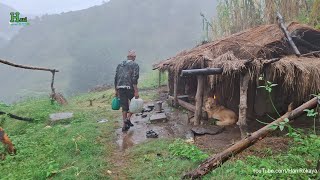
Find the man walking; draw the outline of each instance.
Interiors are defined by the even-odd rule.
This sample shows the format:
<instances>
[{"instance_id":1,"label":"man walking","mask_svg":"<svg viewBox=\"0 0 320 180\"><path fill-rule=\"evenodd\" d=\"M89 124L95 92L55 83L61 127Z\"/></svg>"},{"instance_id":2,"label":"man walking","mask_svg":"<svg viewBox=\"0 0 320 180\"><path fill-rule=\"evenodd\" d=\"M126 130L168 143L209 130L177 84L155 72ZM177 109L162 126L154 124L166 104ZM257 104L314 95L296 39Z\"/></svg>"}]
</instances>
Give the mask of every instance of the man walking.
<instances>
[{"instance_id":1,"label":"man walking","mask_svg":"<svg viewBox=\"0 0 320 180\"><path fill-rule=\"evenodd\" d=\"M139 66L136 62L135 64L136 55L134 51L129 51L127 58L128 59L124 61L117 66L114 84L115 84L115 95L120 98L120 104L122 108L123 122L123 126L122 131L124 132L129 130L133 125L130 120L132 113L129 112L129 104L130 100L134 97L137 99L139 98L138 87L137 87L139 76Z\"/></svg>"}]
</instances>

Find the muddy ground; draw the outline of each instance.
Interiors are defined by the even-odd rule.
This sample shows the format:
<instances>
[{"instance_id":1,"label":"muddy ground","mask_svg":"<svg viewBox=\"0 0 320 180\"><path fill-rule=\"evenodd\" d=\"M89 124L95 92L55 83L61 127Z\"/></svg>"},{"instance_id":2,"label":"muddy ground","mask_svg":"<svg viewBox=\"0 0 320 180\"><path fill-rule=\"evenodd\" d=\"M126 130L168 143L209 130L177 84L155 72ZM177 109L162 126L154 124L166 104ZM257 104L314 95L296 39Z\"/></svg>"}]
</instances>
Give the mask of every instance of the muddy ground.
<instances>
[{"instance_id":1,"label":"muddy ground","mask_svg":"<svg viewBox=\"0 0 320 180\"><path fill-rule=\"evenodd\" d=\"M145 103L148 104L153 104L159 100L163 100L163 111L167 114L168 121L154 124L149 123L149 117L156 112L143 113L148 117L142 118L140 114L139 116L133 115L132 121L135 126L125 133L121 132L121 128L117 129L117 143L120 150L123 151L137 144L147 141L153 141L150 139L146 138L146 131L153 130L159 134L159 138L185 138L192 127L188 123L188 116L187 111L170 107L165 101L167 96L165 91L161 90L157 99ZM206 151L212 153L217 153L225 149L241 139L240 131L237 125L236 125L226 127L221 133L214 135L196 135L194 139L197 146ZM286 134L285 130L284 132L277 132L270 135L261 141L257 143L254 147L250 148L243 153L245 156L250 154L260 156L263 149L269 148L274 152L280 152L287 149L289 139L282 136ZM306 117L301 117L293 122L291 126L298 128L312 128L314 122L310 119L306 120ZM263 127L264 125L252 119L249 123L249 129L251 133ZM205 122L205 126L215 126L209 122ZM320 127L320 122L316 124ZM119 122L119 127L121 126L121 122ZM268 120L264 121L268 123ZM270 123L272 120L269 120Z\"/></svg>"}]
</instances>

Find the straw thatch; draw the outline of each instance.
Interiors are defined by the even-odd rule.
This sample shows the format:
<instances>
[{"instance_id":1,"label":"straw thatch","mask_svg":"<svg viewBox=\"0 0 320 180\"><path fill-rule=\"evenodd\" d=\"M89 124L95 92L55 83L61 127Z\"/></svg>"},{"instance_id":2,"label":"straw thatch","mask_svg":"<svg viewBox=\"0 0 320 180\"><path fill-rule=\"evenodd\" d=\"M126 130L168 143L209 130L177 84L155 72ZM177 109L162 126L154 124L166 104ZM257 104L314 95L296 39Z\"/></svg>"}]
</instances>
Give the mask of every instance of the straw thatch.
<instances>
[{"instance_id":1,"label":"straw thatch","mask_svg":"<svg viewBox=\"0 0 320 180\"><path fill-rule=\"evenodd\" d=\"M312 93L320 91L320 85L318 82L320 75L320 58L312 55L311 57L296 57L286 40L284 35L278 25L275 24L271 25L265 25L253 28L247 30L216 41L201 45L188 51L185 51L154 66L161 71L167 70L172 73L173 71L177 76L183 69L189 69L200 68L201 62L205 61L206 67L220 67L224 69L224 74L216 76L210 76L209 80L211 87L215 86L219 81L228 79L230 87L235 83L239 82L239 72L249 71L252 80L258 77L263 73L269 81L280 83L281 87L287 92L295 92L295 96L300 100ZM288 25L288 29L292 36L298 48L302 54L308 53L316 50L320 50L320 32L308 26L293 22ZM271 64L266 65L268 60L273 58L280 58L280 60Z\"/></svg>"}]
</instances>

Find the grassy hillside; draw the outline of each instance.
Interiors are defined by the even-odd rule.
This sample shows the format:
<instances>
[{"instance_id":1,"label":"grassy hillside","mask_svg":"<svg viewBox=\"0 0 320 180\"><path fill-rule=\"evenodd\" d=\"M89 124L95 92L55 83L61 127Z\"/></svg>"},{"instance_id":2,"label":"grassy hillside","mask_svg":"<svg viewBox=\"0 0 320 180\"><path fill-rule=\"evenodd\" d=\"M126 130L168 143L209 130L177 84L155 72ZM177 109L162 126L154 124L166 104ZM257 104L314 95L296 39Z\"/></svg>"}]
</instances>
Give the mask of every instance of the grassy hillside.
<instances>
[{"instance_id":1,"label":"grassy hillside","mask_svg":"<svg viewBox=\"0 0 320 180\"><path fill-rule=\"evenodd\" d=\"M57 75L57 89L69 93L84 92L95 85L112 83L114 71L117 64L126 58L127 51L134 48L137 52L137 61L143 70L151 69L153 63L173 55L182 50L195 46L201 39L202 20L199 12L203 12L210 17L214 14L216 1L207 0L194 1L190 0L165 0L161 1L143 0L111 0L110 2L84 10L53 15L47 15L31 20L30 26L24 27L16 37L5 47L0 50L0 56L18 63L56 68L62 71ZM0 83L4 85L7 89L0 89L1 98L10 100L14 93L25 94L35 92L42 94L48 94L48 88L44 83L51 79L45 74L30 73L26 71L16 71L8 67L0 67L0 77L9 77L5 79L0 78Z\"/></svg>"},{"instance_id":2,"label":"grassy hillside","mask_svg":"<svg viewBox=\"0 0 320 180\"><path fill-rule=\"evenodd\" d=\"M110 106L113 95L113 89L107 91L94 93L87 93L69 98L69 106L52 105L47 97L26 100L9 106L1 103L0 110L28 117L35 117L35 122L29 123L13 120L3 116L0 117L0 126L4 127L18 150L17 156L7 156L5 160L0 160L1 169L0 174L1 179L7 180L24 179L155 179L179 179L186 172L194 168L209 155L208 149L202 150L194 145L187 144L183 140L171 138L165 139L154 139L132 147L124 152L120 151L116 144L116 129L120 128L121 111L112 111ZM320 157L319 151L320 145L320 140L318 136L310 132L305 132L295 129L292 134L284 138L278 137L279 141L269 140L269 143L263 142L247 150L229 161L211 173L204 177L204 179L308 179L318 179L320 176L314 172ZM154 100L157 94L152 83L148 87L147 82L155 82L156 76L148 75L144 80L144 88L149 90L140 92L141 98L147 101ZM48 119L49 114L56 112L74 112L74 118L58 123L51 123ZM262 173L258 171L279 170L294 170L305 169L312 170L314 173ZM108 119L108 123L96 123L102 119ZM94 99L93 106L89 106L89 100ZM0 143L0 153L5 150ZM286 141L288 145L282 144Z\"/></svg>"},{"instance_id":3,"label":"grassy hillside","mask_svg":"<svg viewBox=\"0 0 320 180\"><path fill-rule=\"evenodd\" d=\"M181 140L167 139L155 139L136 146L121 154L115 143L116 137L115 130L119 128L120 112L109 111L113 90L104 92L84 94L69 99L70 105L63 107L56 105L51 105L48 98L32 99L10 106L0 105L0 109L26 116L35 118L36 122L28 123L7 119L2 124L18 149L18 154L14 156L8 156L4 161L0 161L1 170L0 177L5 180L26 179L119 179L179 179L185 172L194 168L204 159L208 156L205 151L201 151L198 147L186 143ZM203 179L317 179L320 175L307 173L280 173L274 174L257 172L262 170L291 169L307 169L314 170L318 161L320 144L319 136L313 135L297 135L289 139L289 149L284 150L265 148L248 151L250 156L244 155L231 160L208 175ZM53 124L49 124L48 115L54 112L75 112L75 117L69 121ZM143 99L153 98L152 92L141 93ZM95 120L108 119L108 123L98 124ZM96 99L93 106L89 106L89 99ZM5 151L0 144L0 152Z\"/></svg>"}]
</instances>

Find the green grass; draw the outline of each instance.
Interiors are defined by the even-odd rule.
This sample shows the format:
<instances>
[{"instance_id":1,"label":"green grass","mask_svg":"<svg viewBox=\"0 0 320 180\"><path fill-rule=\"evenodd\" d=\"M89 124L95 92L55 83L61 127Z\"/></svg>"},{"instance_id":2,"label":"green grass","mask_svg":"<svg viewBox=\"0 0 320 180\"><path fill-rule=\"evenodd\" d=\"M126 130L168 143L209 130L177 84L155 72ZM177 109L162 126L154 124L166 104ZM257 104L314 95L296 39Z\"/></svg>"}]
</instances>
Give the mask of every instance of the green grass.
<instances>
[{"instance_id":1,"label":"green grass","mask_svg":"<svg viewBox=\"0 0 320 180\"><path fill-rule=\"evenodd\" d=\"M0 126L4 127L18 150L17 155L13 156L7 156L5 160L0 161L0 180L25 179L111 179L115 176L106 172L121 172L120 177L127 179L180 179L184 173L198 166L201 161L209 156L195 146L185 143L181 140L169 139L153 139L149 141L135 146L125 152L124 157L124 163L119 166L112 164L121 157L114 157L118 152L115 141L115 129L119 127L116 122L121 115L120 111L112 111L110 106L114 93L112 89L104 92L88 93L70 98L68 106L61 106L57 104L52 104L48 97L31 99L10 106L0 103L0 110L26 117L30 117L36 120L32 123L24 122L2 117ZM302 168L315 169L317 162L320 158L320 136L295 134L288 151L278 154L273 154L271 149L265 149L267 157L249 156L241 160L230 160L203 178L206 179L317 179L316 174L283 174L254 173L254 170L271 169L297 169ZM142 78L141 89L150 89L140 91L140 96L146 101L153 101L157 95L157 72L153 75L147 75ZM73 112L74 116L71 120L53 124L49 120L49 114L58 112ZM109 119L107 123L99 125L96 121L102 119ZM89 106L89 100L93 100L93 106ZM0 153L5 150L0 144Z\"/></svg>"},{"instance_id":2,"label":"green grass","mask_svg":"<svg viewBox=\"0 0 320 180\"><path fill-rule=\"evenodd\" d=\"M177 143L173 140L167 139L157 139L139 145L134 147L128 153L127 157L128 161L128 165L126 171L128 179L180 179L183 172L195 167L199 161L195 162L193 160L177 155L173 154L170 150L169 146ZM185 145L191 148L192 146Z\"/></svg>"},{"instance_id":3,"label":"green grass","mask_svg":"<svg viewBox=\"0 0 320 180\"><path fill-rule=\"evenodd\" d=\"M139 88L144 89L148 89L157 88L159 84L159 71L152 71L150 72L144 73L139 81ZM168 78L168 74L166 73L162 73L161 78L161 85L166 85L167 83Z\"/></svg>"},{"instance_id":4,"label":"green grass","mask_svg":"<svg viewBox=\"0 0 320 180\"><path fill-rule=\"evenodd\" d=\"M280 154L276 155L269 154L270 156L262 158L254 156L248 156L245 160L230 161L226 163L209 174L203 179L262 179L316 179L320 178L319 174L303 173L262 173L268 170L284 170L291 169L295 170L304 169L316 170L317 163L320 158L320 140L319 136L311 135L306 136L299 136L295 137L289 148L288 152L284 152Z\"/></svg>"},{"instance_id":5,"label":"green grass","mask_svg":"<svg viewBox=\"0 0 320 180\"><path fill-rule=\"evenodd\" d=\"M27 123L6 118L3 126L15 145L18 151L17 156L7 156L5 160L0 162L1 169L0 174L1 179L44 179L48 178L57 179L109 179L105 172L113 166L108 163L108 158L115 147L113 143L114 139L114 124L119 114L112 111L107 111L110 107L110 99L112 92L103 92L99 93L92 93L76 97L70 99L69 105L62 107L57 104L51 105L49 98L37 99L32 99L7 107L0 104L0 109L26 117L31 117L37 120L33 123ZM69 121L52 125L48 121L49 114L55 112L74 112L74 118ZM110 121L104 124L99 124L95 121L104 118ZM89 107L88 99L92 99L96 99L93 107Z\"/></svg>"}]
</instances>

